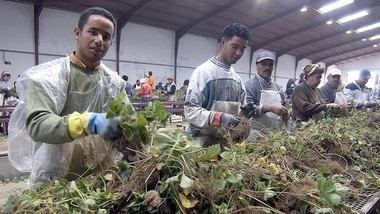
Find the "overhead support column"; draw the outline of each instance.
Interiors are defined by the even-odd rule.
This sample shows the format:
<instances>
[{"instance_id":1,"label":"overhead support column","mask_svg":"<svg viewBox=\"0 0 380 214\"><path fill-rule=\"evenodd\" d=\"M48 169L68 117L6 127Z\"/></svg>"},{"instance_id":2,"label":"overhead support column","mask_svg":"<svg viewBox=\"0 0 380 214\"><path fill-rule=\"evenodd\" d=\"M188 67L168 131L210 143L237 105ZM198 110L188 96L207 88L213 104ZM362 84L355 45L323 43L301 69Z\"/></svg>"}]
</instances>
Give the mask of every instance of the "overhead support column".
<instances>
[{"instance_id":1,"label":"overhead support column","mask_svg":"<svg viewBox=\"0 0 380 214\"><path fill-rule=\"evenodd\" d=\"M179 44L179 40L191 29L196 26L217 15L226 10L242 2L246 1L248 0L230 0L227 4L217 8L209 13L199 18L180 28L175 32L175 47L174 72L174 82L177 82L177 60Z\"/></svg>"},{"instance_id":2,"label":"overhead support column","mask_svg":"<svg viewBox=\"0 0 380 214\"><path fill-rule=\"evenodd\" d=\"M252 74L252 68L253 58L254 50L252 46L250 49L250 57L249 72L249 78L251 78Z\"/></svg>"},{"instance_id":3,"label":"overhead support column","mask_svg":"<svg viewBox=\"0 0 380 214\"><path fill-rule=\"evenodd\" d=\"M35 65L38 65L39 63L39 17L41 13L44 6L44 0L38 0L34 6L34 49L35 61Z\"/></svg>"},{"instance_id":4,"label":"overhead support column","mask_svg":"<svg viewBox=\"0 0 380 214\"><path fill-rule=\"evenodd\" d=\"M117 27L116 36L116 71L119 75L120 71L120 54L121 36L121 32L123 28L128 22L131 17L140 9L142 8L152 0L141 0L139 1L134 3L134 5L130 10L125 13L117 20L117 24L116 29Z\"/></svg>"},{"instance_id":5,"label":"overhead support column","mask_svg":"<svg viewBox=\"0 0 380 214\"><path fill-rule=\"evenodd\" d=\"M276 60L274 70L274 81L276 81L277 77L277 67L279 56L278 57L276 52L275 54L276 56Z\"/></svg>"}]
</instances>

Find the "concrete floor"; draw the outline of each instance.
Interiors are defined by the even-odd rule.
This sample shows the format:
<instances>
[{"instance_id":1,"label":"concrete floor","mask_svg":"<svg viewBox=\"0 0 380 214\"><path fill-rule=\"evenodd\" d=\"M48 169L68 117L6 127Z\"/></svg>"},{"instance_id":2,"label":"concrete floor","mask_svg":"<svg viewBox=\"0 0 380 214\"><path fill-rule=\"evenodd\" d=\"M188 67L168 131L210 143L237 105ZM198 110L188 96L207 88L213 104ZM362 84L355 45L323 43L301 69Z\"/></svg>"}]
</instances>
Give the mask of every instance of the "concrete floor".
<instances>
[{"instance_id":1,"label":"concrete floor","mask_svg":"<svg viewBox=\"0 0 380 214\"><path fill-rule=\"evenodd\" d=\"M25 181L22 181L18 182L13 182L2 185L0 185L0 206L5 204L9 196L19 193L21 193L23 189L25 189L27 185L27 182Z\"/></svg>"}]
</instances>

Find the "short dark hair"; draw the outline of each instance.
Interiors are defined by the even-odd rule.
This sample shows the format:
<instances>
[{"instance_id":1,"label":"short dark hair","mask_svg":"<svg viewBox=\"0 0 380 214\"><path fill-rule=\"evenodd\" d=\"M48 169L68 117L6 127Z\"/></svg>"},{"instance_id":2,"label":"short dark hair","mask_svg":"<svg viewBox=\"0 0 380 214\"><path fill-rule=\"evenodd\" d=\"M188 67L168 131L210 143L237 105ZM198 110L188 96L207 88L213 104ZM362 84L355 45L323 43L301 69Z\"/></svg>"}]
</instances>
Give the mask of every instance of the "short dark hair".
<instances>
[{"instance_id":1,"label":"short dark hair","mask_svg":"<svg viewBox=\"0 0 380 214\"><path fill-rule=\"evenodd\" d=\"M122 78L123 80L128 81L128 76L127 75L123 75Z\"/></svg>"},{"instance_id":2,"label":"short dark hair","mask_svg":"<svg viewBox=\"0 0 380 214\"><path fill-rule=\"evenodd\" d=\"M247 40L250 40L250 36L251 37L249 29L242 24L238 23L234 23L230 25L225 27L224 29L223 36L224 37L228 40L231 40L233 37L234 36L240 37Z\"/></svg>"},{"instance_id":3,"label":"short dark hair","mask_svg":"<svg viewBox=\"0 0 380 214\"><path fill-rule=\"evenodd\" d=\"M152 75L152 71L149 71L148 74L151 75Z\"/></svg>"},{"instance_id":4,"label":"short dark hair","mask_svg":"<svg viewBox=\"0 0 380 214\"><path fill-rule=\"evenodd\" d=\"M103 8L99 7L90 7L82 12L79 19L78 24L78 28L82 30L83 30L84 25L87 23L88 19L91 15L99 15L104 17L111 21L113 24L114 28L116 28L116 21L113 15L107 10ZM113 37L115 33L115 30L112 36Z\"/></svg>"},{"instance_id":5,"label":"short dark hair","mask_svg":"<svg viewBox=\"0 0 380 214\"><path fill-rule=\"evenodd\" d=\"M187 85L188 87L189 83L189 79L188 79L184 80L184 81L183 85Z\"/></svg>"}]
</instances>

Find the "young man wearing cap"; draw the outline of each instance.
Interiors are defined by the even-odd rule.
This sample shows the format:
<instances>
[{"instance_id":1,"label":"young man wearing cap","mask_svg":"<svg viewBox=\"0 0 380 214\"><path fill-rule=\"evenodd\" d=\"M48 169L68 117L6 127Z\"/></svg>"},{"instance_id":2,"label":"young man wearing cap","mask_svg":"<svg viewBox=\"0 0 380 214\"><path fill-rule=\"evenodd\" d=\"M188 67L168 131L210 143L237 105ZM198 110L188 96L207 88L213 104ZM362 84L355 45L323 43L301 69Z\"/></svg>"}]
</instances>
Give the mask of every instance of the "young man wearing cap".
<instances>
[{"instance_id":1,"label":"young man wearing cap","mask_svg":"<svg viewBox=\"0 0 380 214\"><path fill-rule=\"evenodd\" d=\"M378 102L370 100L370 93L369 88L365 86L368 81L371 77L371 72L366 69L365 69L361 71L360 70L359 79L354 81L354 82L347 84L345 88L344 87L343 92L348 100L353 102L353 106L356 108L363 108L361 107L368 108L374 107L378 104L376 103Z\"/></svg>"},{"instance_id":2,"label":"young man wearing cap","mask_svg":"<svg viewBox=\"0 0 380 214\"><path fill-rule=\"evenodd\" d=\"M238 125L240 121L239 115L241 105L246 113L251 111L246 105L245 97L246 93L243 82L239 75L236 73L231 65L236 63L242 56L250 38L250 30L240 23L234 23L225 27L220 44L220 51L217 56L211 58L195 69L191 76L187 91L184 110L185 116L189 123L189 130L193 137L197 138L203 147L207 147L216 144L226 144L225 134L225 129L229 127ZM253 110L253 106L249 107Z\"/></svg>"},{"instance_id":3,"label":"young man wearing cap","mask_svg":"<svg viewBox=\"0 0 380 214\"><path fill-rule=\"evenodd\" d=\"M320 88L321 93L326 102L330 103L334 103L335 102L337 90L339 86L340 82L341 75L341 71L335 67L328 72L327 80L329 80L321 87Z\"/></svg>"},{"instance_id":4,"label":"young man wearing cap","mask_svg":"<svg viewBox=\"0 0 380 214\"><path fill-rule=\"evenodd\" d=\"M258 54L256 61L256 65L257 75L247 81L245 85L247 93L247 98L246 96L247 103L254 103L256 106L256 112L253 120L251 126L253 134L259 132L257 131L262 131L266 132L275 129L280 129L283 124L283 119L289 119L288 111L282 104L285 100L285 94L279 85L271 80L271 77L275 61L275 57L271 53L267 52L262 52Z\"/></svg>"}]
</instances>

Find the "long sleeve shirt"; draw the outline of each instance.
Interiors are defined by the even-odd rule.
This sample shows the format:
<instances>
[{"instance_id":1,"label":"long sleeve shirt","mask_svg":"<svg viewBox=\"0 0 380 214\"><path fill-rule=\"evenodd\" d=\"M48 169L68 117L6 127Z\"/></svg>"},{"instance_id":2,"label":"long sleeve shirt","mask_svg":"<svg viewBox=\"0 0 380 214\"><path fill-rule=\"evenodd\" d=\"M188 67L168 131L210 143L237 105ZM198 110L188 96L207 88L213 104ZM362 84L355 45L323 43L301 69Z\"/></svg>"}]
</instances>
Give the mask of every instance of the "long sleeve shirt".
<instances>
[{"instance_id":1,"label":"long sleeve shirt","mask_svg":"<svg viewBox=\"0 0 380 214\"><path fill-rule=\"evenodd\" d=\"M354 105L354 107L359 108L361 108L364 104L365 101L369 101L369 90L366 86L362 87L355 81L354 82L347 84L345 88L343 90L344 95L346 96L347 100L352 101L353 101ZM362 95L367 94L367 96L366 98Z\"/></svg>"},{"instance_id":2,"label":"long sleeve shirt","mask_svg":"<svg viewBox=\"0 0 380 214\"><path fill-rule=\"evenodd\" d=\"M254 77L250 79L244 84L246 89L247 96L246 97L247 103L254 103L256 106L256 112L254 116L257 117L261 116L263 107L260 103L261 95L261 90L267 90L276 91L280 92L280 94L282 102L286 101L285 100L285 95L278 84L274 82L270 82L268 83L265 79L258 75L255 75Z\"/></svg>"},{"instance_id":3,"label":"long sleeve shirt","mask_svg":"<svg viewBox=\"0 0 380 214\"><path fill-rule=\"evenodd\" d=\"M231 66L218 61L216 57L212 57L194 70L191 76L187 92L185 103L185 116L190 124L190 130L193 134L197 128L204 128L211 127L218 112L214 111L211 109L215 101L223 101L240 102L244 107L246 104L246 91L241 78L234 70Z\"/></svg>"},{"instance_id":4,"label":"long sleeve shirt","mask_svg":"<svg viewBox=\"0 0 380 214\"><path fill-rule=\"evenodd\" d=\"M314 115L326 110L327 104L321 94L319 89L317 88L314 89L307 85L306 81L295 87L292 96L292 119L295 120L299 119L302 121L307 121L311 119Z\"/></svg>"},{"instance_id":5,"label":"long sleeve shirt","mask_svg":"<svg viewBox=\"0 0 380 214\"><path fill-rule=\"evenodd\" d=\"M319 88L322 95L325 101L329 103L333 103L335 102L336 94L336 90L332 88L332 87L329 83L325 83L321 88Z\"/></svg>"}]
</instances>

